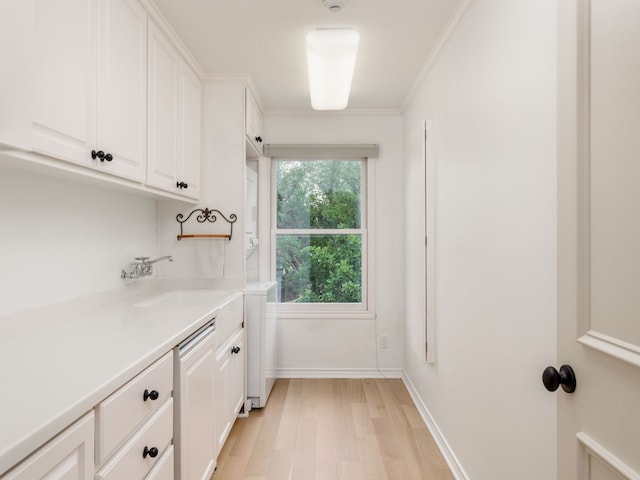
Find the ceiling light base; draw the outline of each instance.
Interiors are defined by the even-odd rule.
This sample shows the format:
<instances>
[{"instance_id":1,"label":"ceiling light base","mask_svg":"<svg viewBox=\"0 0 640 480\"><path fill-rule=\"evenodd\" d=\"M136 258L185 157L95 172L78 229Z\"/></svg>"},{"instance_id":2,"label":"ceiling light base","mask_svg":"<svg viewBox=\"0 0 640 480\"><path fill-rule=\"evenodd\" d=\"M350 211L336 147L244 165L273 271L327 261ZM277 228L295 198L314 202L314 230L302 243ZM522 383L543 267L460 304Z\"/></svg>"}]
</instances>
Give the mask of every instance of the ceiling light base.
<instances>
[{"instance_id":1,"label":"ceiling light base","mask_svg":"<svg viewBox=\"0 0 640 480\"><path fill-rule=\"evenodd\" d=\"M337 12L341 10L345 2L345 0L322 0L322 4L329 10L333 12Z\"/></svg>"}]
</instances>

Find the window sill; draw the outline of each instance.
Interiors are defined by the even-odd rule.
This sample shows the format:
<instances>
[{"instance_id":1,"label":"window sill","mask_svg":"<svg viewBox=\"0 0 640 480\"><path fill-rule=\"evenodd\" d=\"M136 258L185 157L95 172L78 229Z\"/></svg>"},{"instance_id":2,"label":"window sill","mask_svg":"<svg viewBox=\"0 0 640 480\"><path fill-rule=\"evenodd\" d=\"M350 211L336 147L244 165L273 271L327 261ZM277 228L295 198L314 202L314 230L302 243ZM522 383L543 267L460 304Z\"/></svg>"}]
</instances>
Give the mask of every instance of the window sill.
<instances>
[{"instance_id":1,"label":"window sill","mask_svg":"<svg viewBox=\"0 0 640 480\"><path fill-rule=\"evenodd\" d=\"M301 312L297 313L293 312L282 312L278 311L277 316L278 320L325 320L371 320L376 319L376 314L369 312Z\"/></svg>"}]
</instances>

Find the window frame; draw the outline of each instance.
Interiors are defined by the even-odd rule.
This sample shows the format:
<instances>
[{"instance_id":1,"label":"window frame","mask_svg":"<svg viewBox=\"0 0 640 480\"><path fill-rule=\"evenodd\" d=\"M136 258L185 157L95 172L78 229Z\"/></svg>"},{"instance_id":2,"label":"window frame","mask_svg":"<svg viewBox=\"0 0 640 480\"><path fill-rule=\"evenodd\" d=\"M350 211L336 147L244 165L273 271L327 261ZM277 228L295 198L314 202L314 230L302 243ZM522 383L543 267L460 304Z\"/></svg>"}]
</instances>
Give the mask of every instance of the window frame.
<instances>
[{"instance_id":1,"label":"window frame","mask_svg":"<svg viewBox=\"0 0 640 480\"><path fill-rule=\"evenodd\" d=\"M358 303L278 303L278 318L375 318L374 277L374 253L375 249L374 240L374 204L375 196L374 187L375 163L367 157L335 158L325 158L321 154L315 158L271 157L270 162L270 203L270 276L273 280L277 279L276 264L276 236L280 234L305 235L342 234L340 235L357 234L361 235L362 256L361 261L362 268L361 275L362 301ZM321 160L344 161L361 161L361 187L360 201L361 223L359 229L277 229L277 174L276 161L319 161Z\"/></svg>"}]
</instances>

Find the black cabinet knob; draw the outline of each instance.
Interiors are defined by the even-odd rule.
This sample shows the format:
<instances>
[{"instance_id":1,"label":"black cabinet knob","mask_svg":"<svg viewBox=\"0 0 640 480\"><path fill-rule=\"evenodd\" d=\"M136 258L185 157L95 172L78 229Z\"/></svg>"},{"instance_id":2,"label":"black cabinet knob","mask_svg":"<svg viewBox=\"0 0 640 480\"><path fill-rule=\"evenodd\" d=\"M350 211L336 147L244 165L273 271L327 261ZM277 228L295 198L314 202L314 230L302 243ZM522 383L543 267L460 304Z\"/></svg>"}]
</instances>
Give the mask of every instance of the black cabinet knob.
<instances>
[{"instance_id":1,"label":"black cabinet knob","mask_svg":"<svg viewBox=\"0 0 640 480\"><path fill-rule=\"evenodd\" d=\"M255 137L256 142L261 143L262 141L262 140L261 136L256 136L258 137Z\"/></svg>"},{"instance_id":2,"label":"black cabinet knob","mask_svg":"<svg viewBox=\"0 0 640 480\"><path fill-rule=\"evenodd\" d=\"M568 365L561 365L559 372L555 367L549 366L543 372L542 379L545 387L548 391L553 392L557 390L560 385L566 393L571 393L575 392L576 386L576 377L572 368Z\"/></svg>"},{"instance_id":3,"label":"black cabinet knob","mask_svg":"<svg viewBox=\"0 0 640 480\"><path fill-rule=\"evenodd\" d=\"M155 390L150 391L146 389L145 390L143 394L143 399L145 402L149 399L153 401L158 399L159 397L159 392Z\"/></svg>"},{"instance_id":4,"label":"black cabinet knob","mask_svg":"<svg viewBox=\"0 0 640 480\"><path fill-rule=\"evenodd\" d=\"M105 155L105 154L103 151L99 150L100 151L92 150L91 153L91 158L95 160L96 158L102 160L100 161L104 161Z\"/></svg>"},{"instance_id":5,"label":"black cabinet knob","mask_svg":"<svg viewBox=\"0 0 640 480\"><path fill-rule=\"evenodd\" d=\"M240 351L240 347L236 346L233 346L231 350L231 353L234 354L238 354Z\"/></svg>"},{"instance_id":6,"label":"black cabinet knob","mask_svg":"<svg viewBox=\"0 0 640 480\"><path fill-rule=\"evenodd\" d=\"M186 189L188 188L188 184L184 182L181 181L176 183L176 187L180 189Z\"/></svg>"},{"instance_id":7,"label":"black cabinet knob","mask_svg":"<svg viewBox=\"0 0 640 480\"><path fill-rule=\"evenodd\" d=\"M102 162L106 161L110 162L114 159L113 158L112 154L108 153L105 154L105 152L101 150L97 151L96 150L92 150L91 155L92 159L98 159Z\"/></svg>"},{"instance_id":8,"label":"black cabinet knob","mask_svg":"<svg viewBox=\"0 0 640 480\"><path fill-rule=\"evenodd\" d=\"M158 455L159 451L156 447L149 448L145 445L143 453L143 458L145 458L148 456L152 458L154 458Z\"/></svg>"}]
</instances>

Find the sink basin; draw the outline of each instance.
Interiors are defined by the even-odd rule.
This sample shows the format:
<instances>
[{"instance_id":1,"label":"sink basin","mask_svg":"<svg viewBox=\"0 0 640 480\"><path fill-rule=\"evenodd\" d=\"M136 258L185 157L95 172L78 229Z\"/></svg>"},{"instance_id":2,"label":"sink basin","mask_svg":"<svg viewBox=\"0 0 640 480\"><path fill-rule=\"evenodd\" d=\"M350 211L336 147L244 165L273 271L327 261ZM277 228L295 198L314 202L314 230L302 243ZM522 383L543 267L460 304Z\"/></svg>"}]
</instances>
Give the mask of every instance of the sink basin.
<instances>
[{"instance_id":1,"label":"sink basin","mask_svg":"<svg viewBox=\"0 0 640 480\"><path fill-rule=\"evenodd\" d=\"M220 291L200 289L191 289L189 290L176 290L167 292L144 300L133 305L135 307L171 308L182 307L205 306L216 306L225 300L233 292L225 291Z\"/></svg>"}]
</instances>

